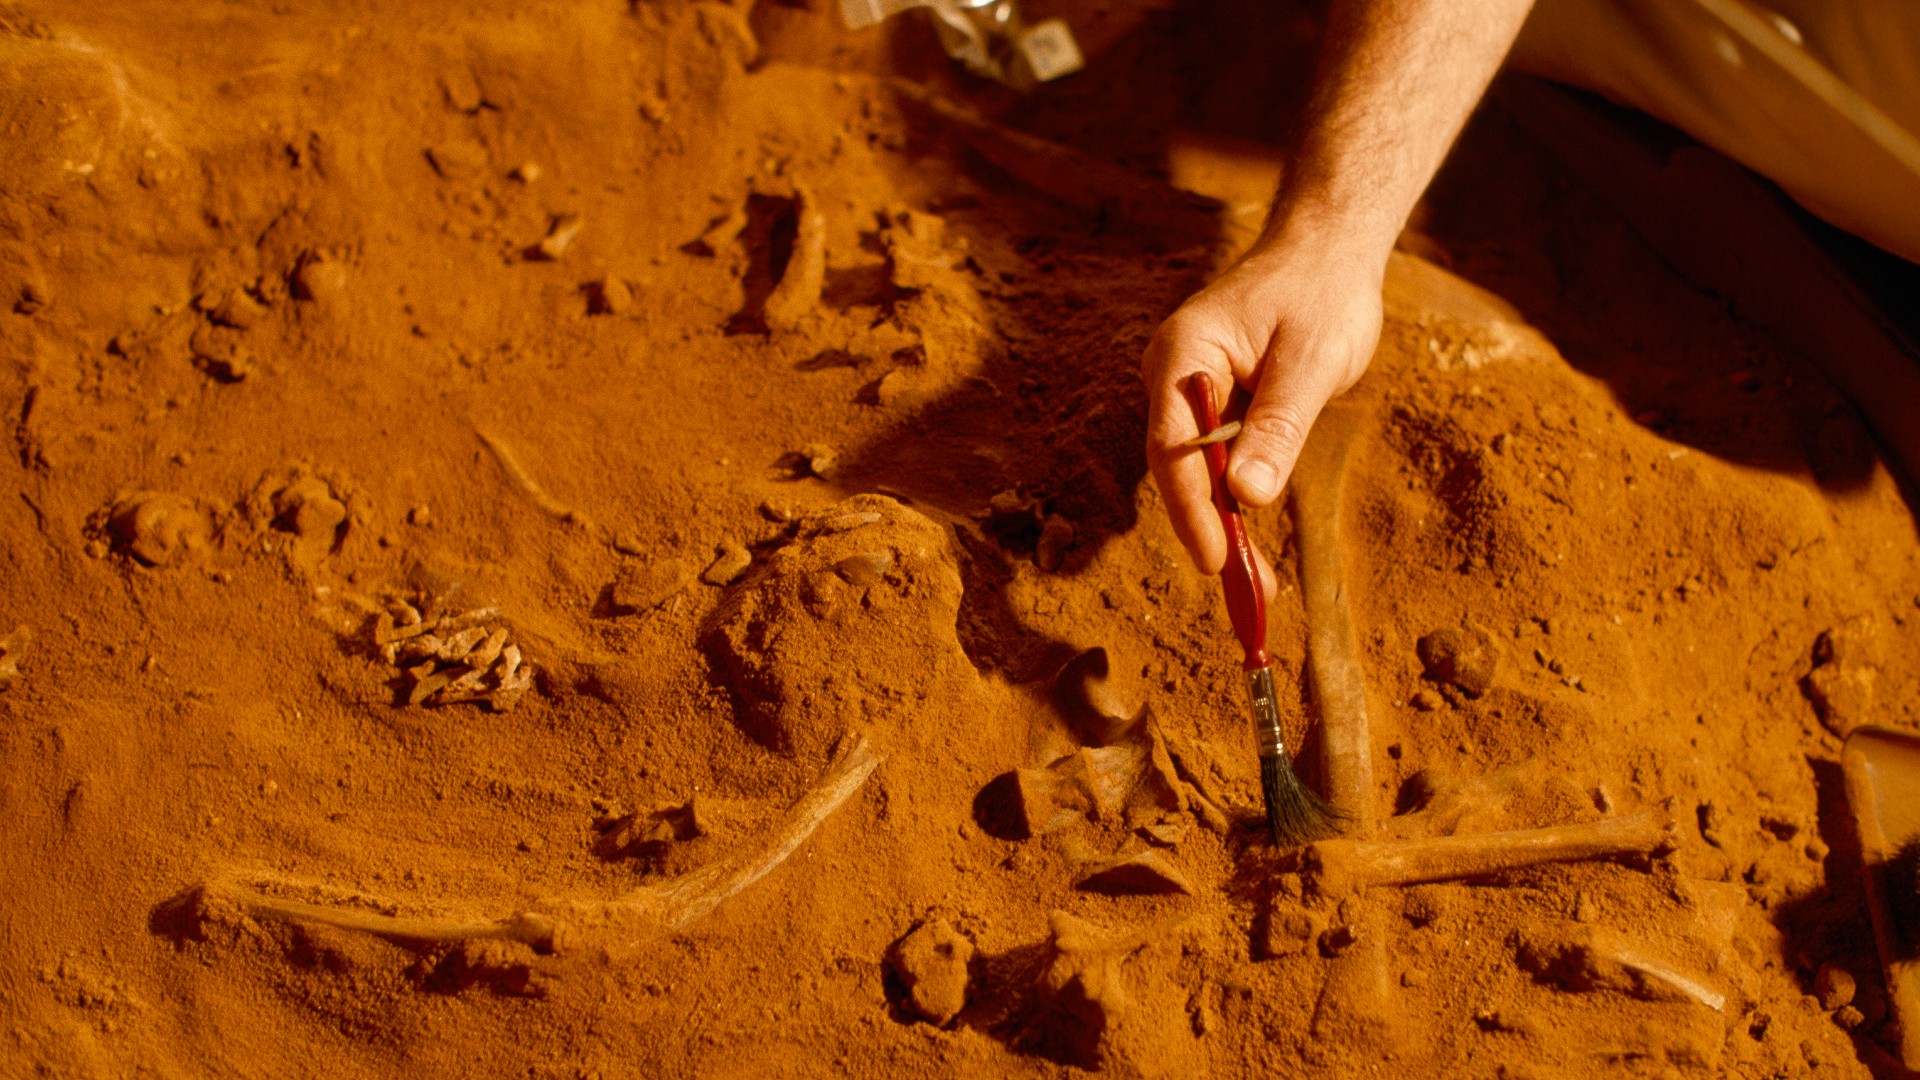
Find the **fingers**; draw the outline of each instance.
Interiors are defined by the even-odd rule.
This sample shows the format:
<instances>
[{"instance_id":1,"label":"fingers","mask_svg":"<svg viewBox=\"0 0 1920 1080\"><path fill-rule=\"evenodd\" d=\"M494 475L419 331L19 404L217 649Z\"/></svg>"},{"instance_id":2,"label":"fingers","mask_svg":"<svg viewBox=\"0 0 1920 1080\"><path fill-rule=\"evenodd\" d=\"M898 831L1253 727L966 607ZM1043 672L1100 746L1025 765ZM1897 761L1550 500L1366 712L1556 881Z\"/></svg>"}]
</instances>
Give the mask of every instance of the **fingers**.
<instances>
[{"instance_id":1,"label":"fingers","mask_svg":"<svg viewBox=\"0 0 1920 1080\"><path fill-rule=\"evenodd\" d=\"M1298 459L1314 419L1339 388L1338 365L1316 357L1290 363L1268 361L1257 385L1229 462L1228 477L1231 492L1243 505L1265 507L1277 498Z\"/></svg>"},{"instance_id":2,"label":"fingers","mask_svg":"<svg viewBox=\"0 0 1920 1080\"><path fill-rule=\"evenodd\" d=\"M1226 538L1212 501L1211 483L1201 450L1181 445L1200 434L1198 423L1183 393L1186 380L1194 374L1205 374L1214 384L1217 400L1224 402L1233 385L1224 355L1183 337L1174 321L1169 319L1149 347L1143 364L1150 395L1146 452L1149 468L1161 493L1174 531L1198 569L1207 574L1218 574L1226 559Z\"/></svg>"},{"instance_id":3,"label":"fingers","mask_svg":"<svg viewBox=\"0 0 1920 1080\"><path fill-rule=\"evenodd\" d=\"M1277 578L1274 568L1258 544L1250 544L1254 556L1261 592L1270 607L1277 593Z\"/></svg>"}]
</instances>

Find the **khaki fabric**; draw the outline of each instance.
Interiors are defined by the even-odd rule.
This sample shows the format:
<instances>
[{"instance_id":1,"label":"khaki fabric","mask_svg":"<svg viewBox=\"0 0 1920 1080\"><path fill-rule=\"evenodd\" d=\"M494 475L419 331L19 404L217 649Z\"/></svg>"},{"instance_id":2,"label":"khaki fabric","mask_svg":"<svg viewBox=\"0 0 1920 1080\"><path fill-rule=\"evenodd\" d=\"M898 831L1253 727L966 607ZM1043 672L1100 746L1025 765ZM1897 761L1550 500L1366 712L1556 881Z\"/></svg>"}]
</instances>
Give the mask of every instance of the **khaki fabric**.
<instances>
[{"instance_id":1,"label":"khaki fabric","mask_svg":"<svg viewBox=\"0 0 1920 1080\"><path fill-rule=\"evenodd\" d=\"M1769 0L1769 7L1740 0L1540 0L1515 47L1513 62L1523 70L1592 90L1664 120L1771 179L1815 214L1909 260L1920 262L1920 86L1920 0Z\"/></svg>"}]
</instances>

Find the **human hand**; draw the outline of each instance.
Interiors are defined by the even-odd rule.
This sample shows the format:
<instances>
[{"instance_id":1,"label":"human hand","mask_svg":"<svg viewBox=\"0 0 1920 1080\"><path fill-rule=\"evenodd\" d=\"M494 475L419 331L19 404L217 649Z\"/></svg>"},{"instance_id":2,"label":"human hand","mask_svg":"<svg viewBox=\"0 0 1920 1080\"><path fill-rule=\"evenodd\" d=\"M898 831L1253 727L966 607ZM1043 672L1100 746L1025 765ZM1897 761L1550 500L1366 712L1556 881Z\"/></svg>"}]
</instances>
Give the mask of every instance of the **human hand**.
<instances>
[{"instance_id":1,"label":"human hand","mask_svg":"<svg viewBox=\"0 0 1920 1080\"><path fill-rule=\"evenodd\" d=\"M1227 556L1225 535L1212 503L1210 481L1200 450L1181 446L1200 433L1181 387L1196 372L1212 380L1218 401L1227 402L1236 383L1253 393L1228 462L1229 491L1246 507L1265 507L1278 497L1299 455L1311 426L1327 401L1355 384L1371 359L1382 325L1382 295L1387 251L1355 250L1356 245L1321 239L1325 234L1285 226L1265 239L1231 269L1197 293L1162 324L1142 358L1149 399L1147 459L1176 533L1201 572L1218 574ZM1264 555L1256 550L1263 589L1271 600L1276 579Z\"/></svg>"}]
</instances>

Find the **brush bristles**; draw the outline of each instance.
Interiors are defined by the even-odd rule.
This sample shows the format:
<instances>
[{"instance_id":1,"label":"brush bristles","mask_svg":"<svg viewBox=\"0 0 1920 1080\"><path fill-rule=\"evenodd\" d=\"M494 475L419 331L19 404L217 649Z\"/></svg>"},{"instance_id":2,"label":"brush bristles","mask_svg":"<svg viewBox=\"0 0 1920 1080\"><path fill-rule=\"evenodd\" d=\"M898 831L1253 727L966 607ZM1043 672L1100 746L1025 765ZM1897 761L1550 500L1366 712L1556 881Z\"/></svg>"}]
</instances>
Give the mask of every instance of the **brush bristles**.
<instances>
[{"instance_id":1,"label":"brush bristles","mask_svg":"<svg viewBox=\"0 0 1920 1080\"><path fill-rule=\"evenodd\" d=\"M1271 838L1276 846L1296 846L1338 835L1343 817L1301 781L1284 755L1264 756L1260 757L1262 786Z\"/></svg>"}]
</instances>

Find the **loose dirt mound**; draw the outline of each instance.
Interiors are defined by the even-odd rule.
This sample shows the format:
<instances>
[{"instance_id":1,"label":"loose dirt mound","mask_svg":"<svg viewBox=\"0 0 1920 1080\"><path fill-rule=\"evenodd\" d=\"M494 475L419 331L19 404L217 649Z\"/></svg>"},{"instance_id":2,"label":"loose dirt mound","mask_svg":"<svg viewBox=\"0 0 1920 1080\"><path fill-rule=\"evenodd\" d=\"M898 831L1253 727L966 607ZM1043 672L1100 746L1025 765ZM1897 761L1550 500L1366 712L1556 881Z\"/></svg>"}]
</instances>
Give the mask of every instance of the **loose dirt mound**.
<instances>
[{"instance_id":1,"label":"loose dirt mound","mask_svg":"<svg viewBox=\"0 0 1920 1080\"><path fill-rule=\"evenodd\" d=\"M1382 834L1414 838L1671 817L1679 828L1657 853L1338 893L1306 863L1278 861L1242 823L1259 797L1236 660L1217 587L1187 567L1144 478L1136 358L1155 325L1257 221L1272 156L1236 143L1299 87L1306 24L1255 10L1067 6L1095 62L1030 104L957 82L920 23L847 39L825 5L600 2L473 13L458 6L126 3L0 5L0 392L14 435L0 517L0 870L6 1075L1054 1075L1071 1066L1128 1075L1429 1074L1856 1073L1889 1034L1841 814L1836 735L1861 722L1920 724L1920 547L1909 510L1846 406L1806 367L1689 291L1494 123L1475 136L1418 248L1512 297L1528 314L1414 256L1396 257L1380 359L1352 399L1363 426L1342 515L1373 722ZM1287 584L1271 621L1301 733L1313 729L1298 586ZM1832 1017L1809 994L1822 963L1857 977ZM1254 528L1291 574L1292 527L1276 513Z\"/></svg>"}]
</instances>

